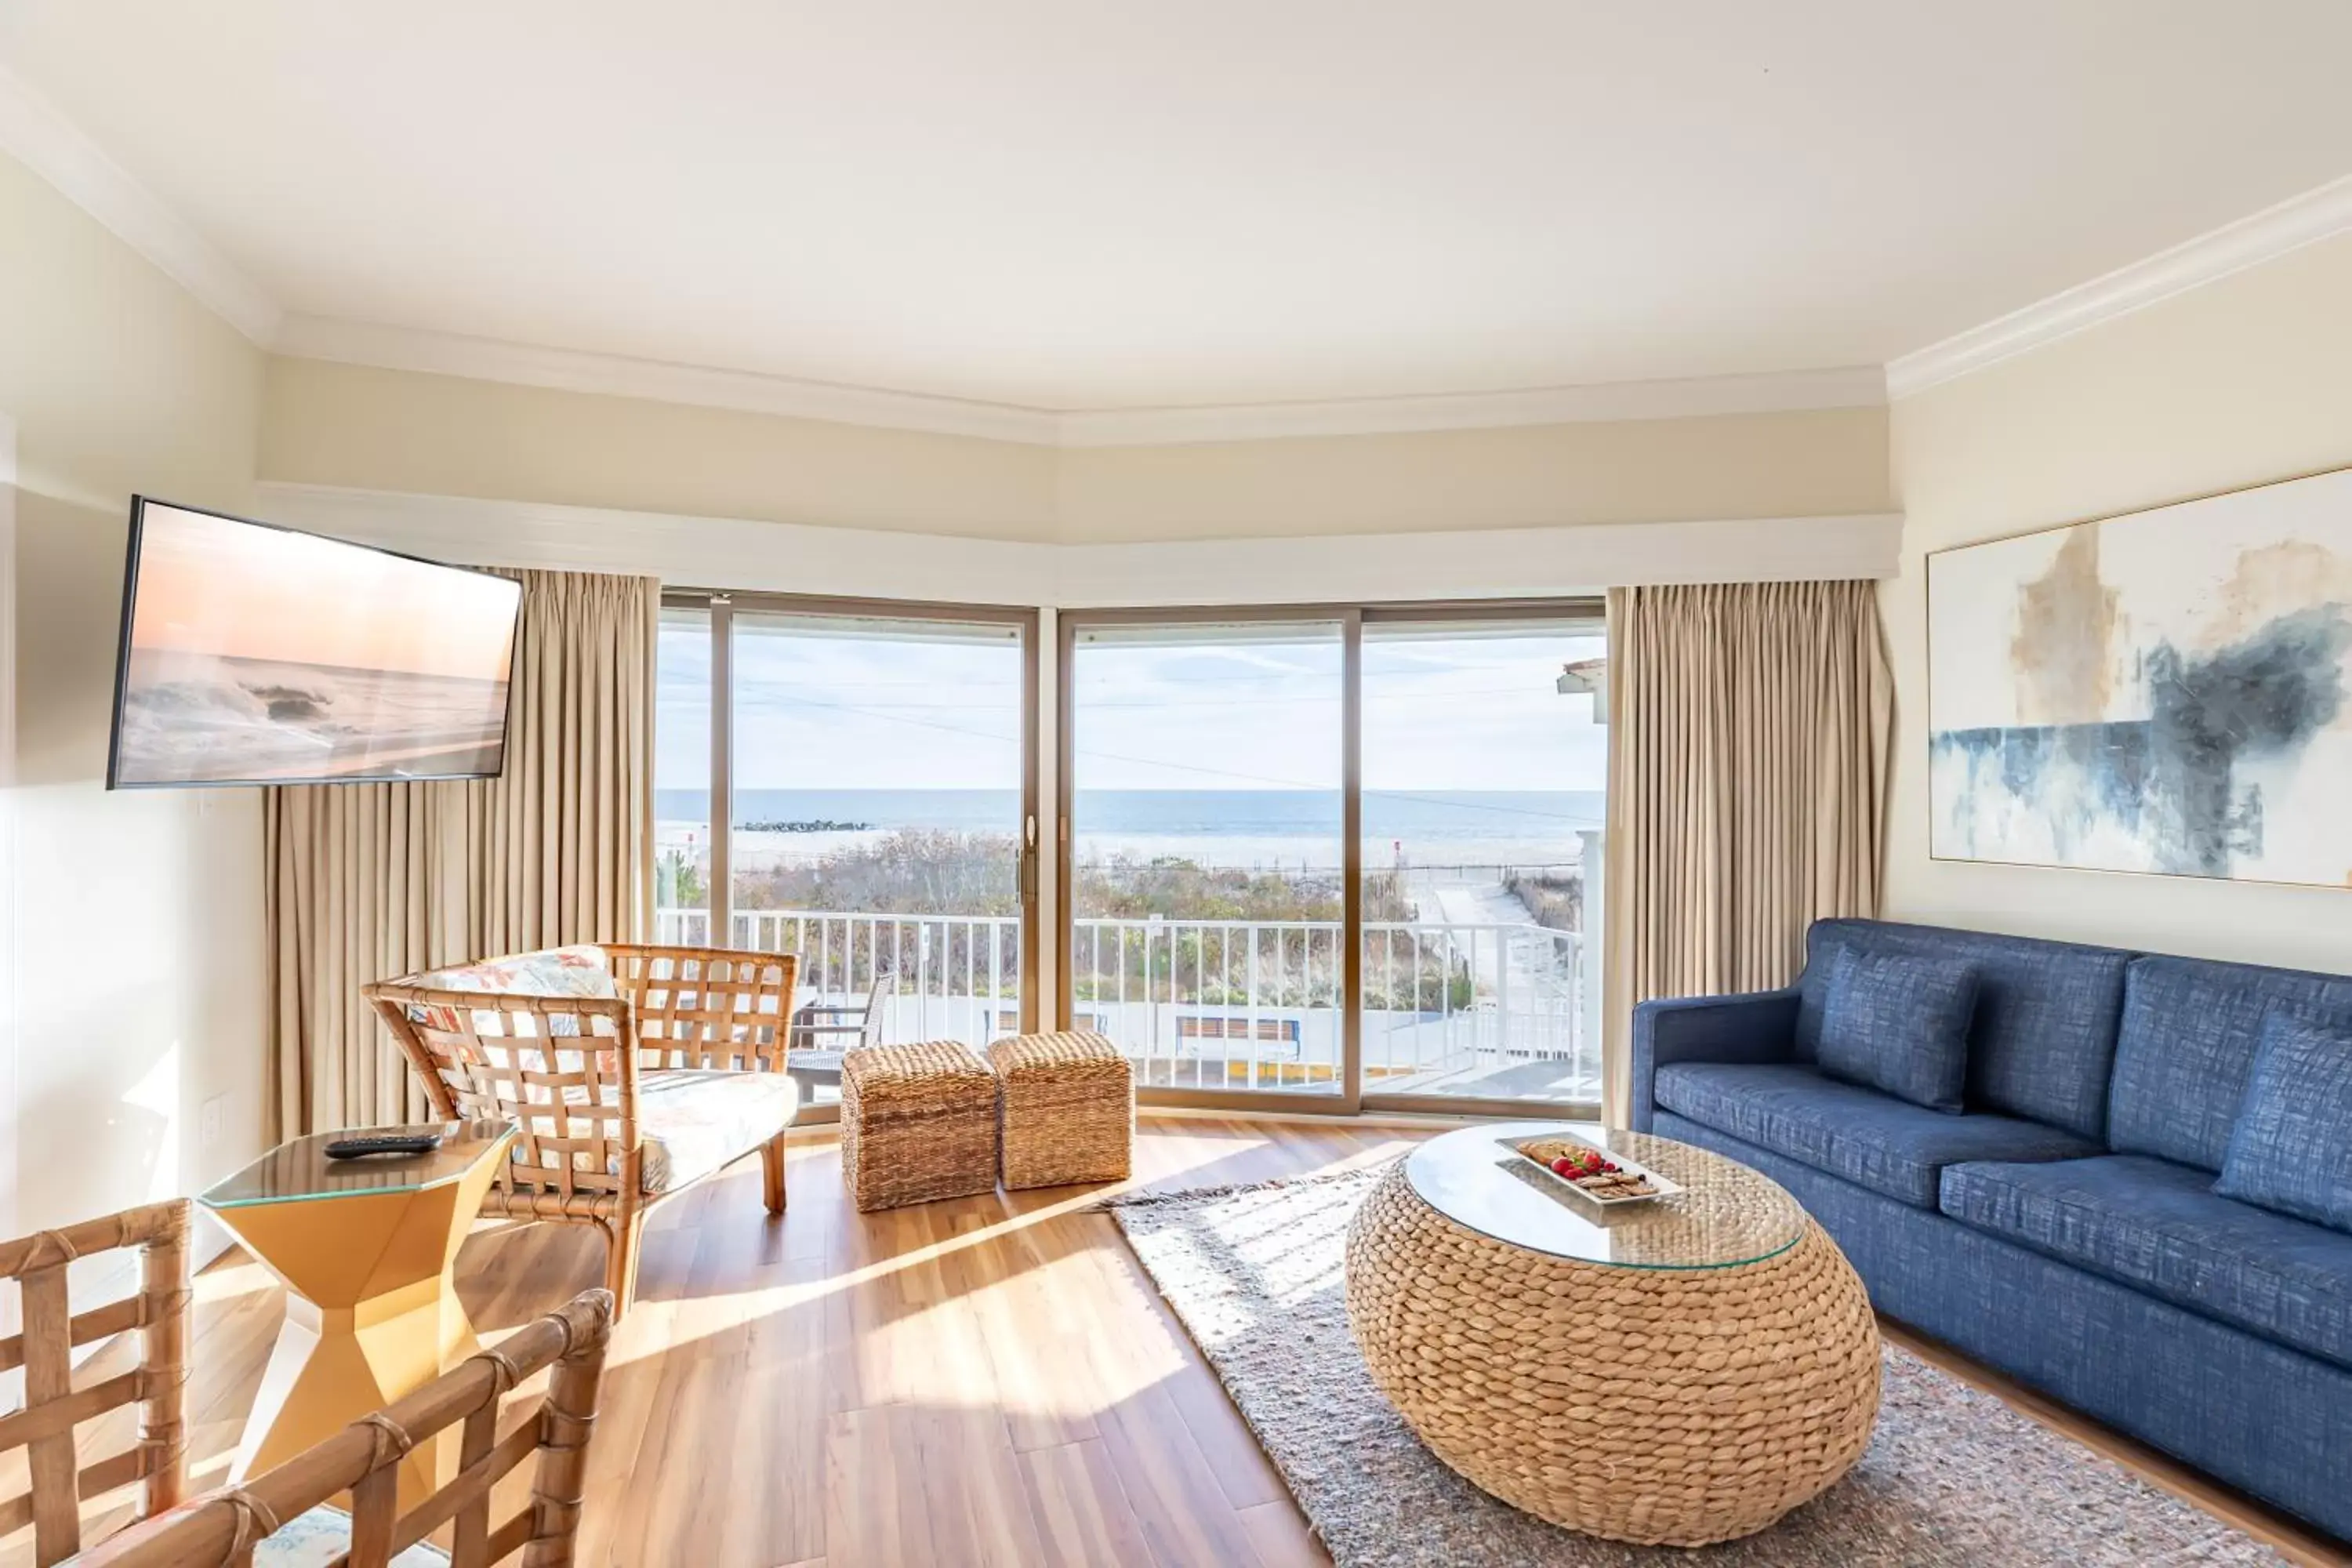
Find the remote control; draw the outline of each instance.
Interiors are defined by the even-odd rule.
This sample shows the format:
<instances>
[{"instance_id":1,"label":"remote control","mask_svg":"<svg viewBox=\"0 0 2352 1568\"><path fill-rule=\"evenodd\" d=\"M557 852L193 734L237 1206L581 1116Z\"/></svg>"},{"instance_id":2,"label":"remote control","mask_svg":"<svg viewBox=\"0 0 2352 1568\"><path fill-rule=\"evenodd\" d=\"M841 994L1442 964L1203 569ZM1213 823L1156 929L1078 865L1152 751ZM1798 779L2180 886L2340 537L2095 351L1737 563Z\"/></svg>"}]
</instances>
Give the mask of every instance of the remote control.
<instances>
[{"instance_id":1,"label":"remote control","mask_svg":"<svg viewBox=\"0 0 2352 1568\"><path fill-rule=\"evenodd\" d=\"M330 1159L342 1160L385 1154L414 1155L428 1152L437 1148L442 1141L440 1135L432 1133L387 1133L360 1135L331 1141L323 1151Z\"/></svg>"}]
</instances>

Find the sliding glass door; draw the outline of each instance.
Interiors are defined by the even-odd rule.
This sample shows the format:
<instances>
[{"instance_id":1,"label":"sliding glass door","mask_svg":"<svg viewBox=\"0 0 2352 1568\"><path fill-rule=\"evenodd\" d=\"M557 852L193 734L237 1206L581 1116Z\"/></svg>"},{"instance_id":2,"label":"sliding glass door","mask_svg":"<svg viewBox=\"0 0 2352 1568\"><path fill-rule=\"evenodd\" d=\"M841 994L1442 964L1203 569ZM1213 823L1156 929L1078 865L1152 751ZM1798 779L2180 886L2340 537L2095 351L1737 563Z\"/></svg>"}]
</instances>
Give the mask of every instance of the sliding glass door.
<instances>
[{"instance_id":1,"label":"sliding glass door","mask_svg":"<svg viewBox=\"0 0 2352 1568\"><path fill-rule=\"evenodd\" d=\"M1353 889L1351 792L1346 787L1353 614L1286 616L1091 616L1074 625L1064 647L1065 1002L1072 1025L1106 1033L1129 1058L1146 1091L1207 1103L1278 1096L1353 1105L1351 974L1344 914Z\"/></svg>"},{"instance_id":2,"label":"sliding glass door","mask_svg":"<svg viewBox=\"0 0 2352 1568\"><path fill-rule=\"evenodd\" d=\"M1147 1098L1211 1106L1287 1100L1323 1109L1597 1112L1601 1094L1600 889L1607 763L1604 626L1597 605L1065 613L1062 646L1063 1009L1070 1025L1105 1032L1129 1056Z\"/></svg>"},{"instance_id":3,"label":"sliding glass door","mask_svg":"<svg viewBox=\"0 0 2352 1568\"><path fill-rule=\"evenodd\" d=\"M665 614L657 741L656 930L661 936L799 955L796 1047L835 1050L871 1037L895 1043L952 1037L979 1047L1034 1024L1034 618L1028 611L775 599L748 595L686 596Z\"/></svg>"},{"instance_id":4,"label":"sliding glass door","mask_svg":"<svg viewBox=\"0 0 2352 1568\"><path fill-rule=\"evenodd\" d=\"M1408 611L1367 615L1362 645L1363 1055L1367 1101L1433 1108L1599 1105L1601 1088L1598 897L1608 747L1599 703L1607 642L1598 616L1549 614L1435 616Z\"/></svg>"},{"instance_id":5,"label":"sliding glass door","mask_svg":"<svg viewBox=\"0 0 2352 1568\"><path fill-rule=\"evenodd\" d=\"M1607 638L1597 604L1069 611L1059 616L1054 835L1059 889L1052 996L1037 994L1037 622L1033 611L682 593L667 596L659 637L656 931L662 939L797 952L803 1047L844 1047L873 1028L889 1042L950 1037L981 1047L1005 1034L1061 1024L1102 1031L1131 1059L1145 1100L1174 1104L1586 1114L1600 1105Z\"/></svg>"},{"instance_id":6,"label":"sliding glass door","mask_svg":"<svg viewBox=\"0 0 2352 1568\"><path fill-rule=\"evenodd\" d=\"M717 930L712 919L714 878L712 766L714 696L711 612L705 605L665 604L658 621L656 720L654 941L689 945L711 945Z\"/></svg>"}]
</instances>

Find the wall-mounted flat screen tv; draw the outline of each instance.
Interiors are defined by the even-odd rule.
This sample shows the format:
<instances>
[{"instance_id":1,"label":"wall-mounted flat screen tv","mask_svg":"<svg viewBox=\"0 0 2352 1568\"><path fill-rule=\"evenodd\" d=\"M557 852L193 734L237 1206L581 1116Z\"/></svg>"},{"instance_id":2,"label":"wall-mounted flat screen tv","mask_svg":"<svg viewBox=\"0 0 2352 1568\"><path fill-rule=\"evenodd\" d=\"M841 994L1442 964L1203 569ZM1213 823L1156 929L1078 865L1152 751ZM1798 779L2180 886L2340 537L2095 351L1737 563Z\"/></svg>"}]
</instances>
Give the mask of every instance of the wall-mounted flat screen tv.
<instances>
[{"instance_id":1,"label":"wall-mounted flat screen tv","mask_svg":"<svg viewBox=\"0 0 2352 1568\"><path fill-rule=\"evenodd\" d=\"M410 780L496 776L503 767L510 668L518 626L520 584L509 578L141 497L132 501L109 777L110 788Z\"/></svg>"}]
</instances>

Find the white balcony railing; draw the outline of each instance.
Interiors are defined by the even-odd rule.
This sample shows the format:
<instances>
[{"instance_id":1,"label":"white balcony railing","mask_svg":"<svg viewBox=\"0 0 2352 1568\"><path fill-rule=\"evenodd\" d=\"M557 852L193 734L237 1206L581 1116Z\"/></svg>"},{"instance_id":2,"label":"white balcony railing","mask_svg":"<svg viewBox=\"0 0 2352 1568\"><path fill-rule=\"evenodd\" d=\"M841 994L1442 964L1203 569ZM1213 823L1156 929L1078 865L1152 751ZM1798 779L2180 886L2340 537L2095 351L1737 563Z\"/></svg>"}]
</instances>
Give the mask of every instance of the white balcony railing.
<instances>
[{"instance_id":1,"label":"white balcony railing","mask_svg":"<svg viewBox=\"0 0 2352 1568\"><path fill-rule=\"evenodd\" d=\"M1340 922L1080 919L1072 926L1073 1022L1103 1032L1123 1047L1145 1084L1331 1093L1338 1086L1343 1009ZM1597 1101L1601 1066L1587 1005L1598 982L1580 935L1528 923L1376 922L1363 928L1363 1058L1367 1091ZM786 910L735 910L728 945L801 955L801 1002L861 1005L879 971L897 977L883 1025L887 1040L958 1037L978 1046L1019 1027L1021 965L1019 918ZM711 935L707 911L669 909L657 911L657 940L706 943Z\"/></svg>"}]
</instances>

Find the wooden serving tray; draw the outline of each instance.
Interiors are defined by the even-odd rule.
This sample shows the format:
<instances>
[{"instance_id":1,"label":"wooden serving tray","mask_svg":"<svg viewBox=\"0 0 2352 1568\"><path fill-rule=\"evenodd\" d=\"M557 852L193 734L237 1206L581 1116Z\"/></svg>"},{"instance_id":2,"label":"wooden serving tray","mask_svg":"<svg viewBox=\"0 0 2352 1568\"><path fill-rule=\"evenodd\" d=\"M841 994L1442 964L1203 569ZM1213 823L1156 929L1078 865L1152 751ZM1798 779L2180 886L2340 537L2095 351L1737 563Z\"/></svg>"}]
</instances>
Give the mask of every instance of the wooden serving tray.
<instances>
[{"instance_id":1,"label":"wooden serving tray","mask_svg":"<svg viewBox=\"0 0 2352 1568\"><path fill-rule=\"evenodd\" d=\"M1613 1153L1588 1142L1567 1134L1546 1134L1538 1136L1498 1139L1496 1142L1554 1186L1572 1193L1598 1208L1610 1209L1638 1206L1683 1191L1682 1187L1642 1163ZM1617 1166L1616 1178L1634 1177L1646 1184L1649 1190L1634 1193L1598 1191L1552 1172L1549 1162L1562 1154L1580 1155L1591 1150Z\"/></svg>"}]
</instances>

